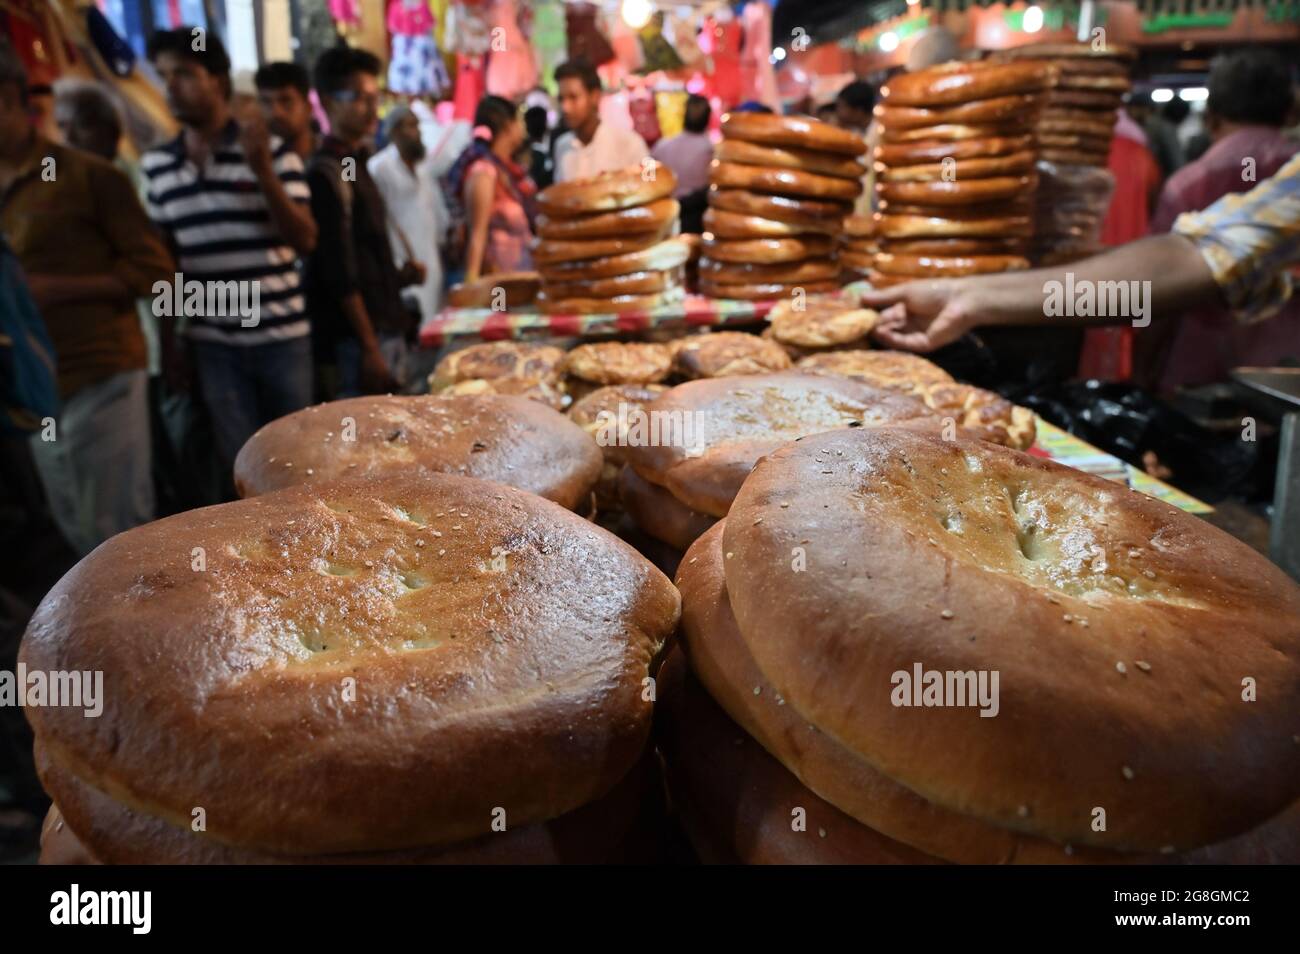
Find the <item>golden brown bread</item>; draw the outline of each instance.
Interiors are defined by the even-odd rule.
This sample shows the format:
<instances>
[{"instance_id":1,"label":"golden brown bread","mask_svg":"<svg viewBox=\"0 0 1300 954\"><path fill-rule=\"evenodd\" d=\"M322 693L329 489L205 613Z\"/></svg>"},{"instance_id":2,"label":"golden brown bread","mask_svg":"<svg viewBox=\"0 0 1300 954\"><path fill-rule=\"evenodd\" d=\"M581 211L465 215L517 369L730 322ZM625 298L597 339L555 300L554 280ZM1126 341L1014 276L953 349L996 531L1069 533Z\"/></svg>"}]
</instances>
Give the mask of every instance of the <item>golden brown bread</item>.
<instances>
[{"instance_id":1,"label":"golden brown bread","mask_svg":"<svg viewBox=\"0 0 1300 954\"><path fill-rule=\"evenodd\" d=\"M782 700L750 656L728 601L722 543L725 520L706 532L685 554L675 581L682 596L681 644L693 672L722 709L804 784L860 823L931 855L961 863L1065 864L1070 863L1258 863L1300 859L1300 802L1260 828L1234 839L1182 856L1125 855L1100 849L1067 847L992 826L935 806L885 776L806 721Z\"/></svg>"},{"instance_id":2,"label":"golden brown bread","mask_svg":"<svg viewBox=\"0 0 1300 954\"><path fill-rule=\"evenodd\" d=\"M569 418L595 440L603 456L601 475L595 490L600 511L622 510L618 486L619 474L623 467L629 435L644 407L668 389L662 385L650 384L622 384L597 388L575 402L568 412Z\"/></svg>"},{"instance_id":3,"label":"golden brown bread","mask_svg":"<svg viewBox=\"0 0 1300 954\"><path fill-rule=\"evenodd\" d=\"M1033 170L1035 154L1031 149L1002 156L974 157L947 163L943 161L902 166L888 166L881 162L874 164L879 182L914 182L974 179L1025 173Z\"/></svg>"},{"instance_id":4,"label":"golden brown bread","mask_svg":"<svg viewBox=\"0 0 1300 954\"><path fill-rule=\"evenodd\" d=\"M649 162L602 173L594 177L557 183L541 191L537 196L538 208L547 215L557 218L576 217L593 213L622 210L646 205L671 196L676 188L676 177L669 166L656 162Z\"/></svg>"},{"instance_id":5,"label":"golden brown bread","mask_svg":"<svg viewBox=\"0 0 1300 954\"><path fill-rule=\"evenodd\" d=\"M768 195L742 189L723 189L713 186L708 191L709 208L806 226L816 231L832 233L851 210L851 205L846 202L778 195Z\"/></svg>"},{"instance_id":6,"label":"golden brown bread","mask_svg":"<svg viewBox=\"0 0 1300 954\"><path fill-rule=\"evenodd\" d=\"M754 166L763 166L795 169L854 180L860 180L867 170L859 160L845 155L812 150L759 144L733 138L721 140L715 149L715 156L718 160Z\"/></svg>"},{"instance_id":7,"label":"golden brown bread","mask_svg":"<svg viewBox=\"0 0 1300 954\"><path fill-rule=\"evenodd\" d=\"M837 234L840 227L839 220L829 218L814 224L801 224L737 213L710 207L704 212L703 225L705 232L720 238L746 238L794 236L808 233Z\"/></svg>"},{"instance_id":8,"label":"golden brown bread","mask_svg":"<svg viewBox=\"0 0 1300 954\"><path fill-rule=\"evenodd\" d=\"M112 537L65 575L36 610L19 655L29 669L102 670L106 689L101 717L87 720L79 709L51 707L28 711L36 737L52 763L133 810L186 827L196 805L206 810L206 837L227 845L280 854L325 854L444 846L490 833L494 807L504 809L510 827L548 820L595 800L627 773L642 752L652 712L642 688L677 621L679 598L668 580L623 542L550 501L503 485L442 473L312 484L166 518Z\"/></svg>"},{"instance_id":9,"label":"golden brown bread","mask_svg":"<svg viewBox=\"0 0 1300 954\"><path fill-rule=\"evenodd\" d=\"M884 391L848 378L785 372L692 381L675 387L656 399L646 410L664 421L681 422L672 439L630 449L628 461L642 477L665 488L690 509L718 517L724 516L743 481L760 458L788 441L841 427L873 427L918 418L934 419L934 413L915 397Z\"/></svg>"},{"instance_id":10,"label":"golden brown bread","mask_svg":"<svg viewBox=\"0 0 1300 954\"><path fill-rule=\"evenodd\" d=\"M860 380L876 388L912 392L924 390L928 385L953 383L953 379L947 372L924 357L906 352L882 350L842 350L813 355L801 359L796 366L797 370L808 373L840 375Z\"/></svg>"},{"instance_id":11,"label":"golden brown bread","mask_svg":"<svg viewBox=\"0 0 1300 954\"><path fill-rule=\"evenodd\" d=\"M800 197L822 197L847 201L855 200L862 193L862 183L858 180L825 175L788 168L744 165L714 159L710 168L710 183L720 190L733 189L762 193Z\"/></svg>"},{"instance_id":12,"label":"golden brown bread","mask_svg":"<svg viewBox=\"0 0 1300 954\"><path fill-rule=\"evenodd\" d=\"M1021 94L982 99L947 107L906 106L877 103L873 110L874 117L886 128L907 129L948 124L995 124L1005 122L1024 122L1026 117L1032 117L1042 105L1041 95Z\"/></svg>"},{"instance_id":13,"label":"golden brown bread","mask_svg":"<svg viewBox=\"0 0 1300 954\"><path fill-rule=\"evenodd\" d=\"M604 258L644 251L664 241L671 234L665 227L657 231L641 234L624 234L618 237L590 238L569 240L553 239L540 239L532 249L533 259L539 267Z\"/></svg>"},{"instance_id":14,"label":"golden brown bread","mask_svg":"<svg viewBox=\"0 0 1300 954\"><path fill-rule=\"evenodd\" d=\"M936 864L936 860L887 838L853 820L806 788L723 713L689 672L679 651L672 651L658 677L661 716L656 720L656 733L663 756L667 782L679 818L694 848L706 864ZM802 810L802 829L795 829L796 810Z\"/></svg>"},{"instance_id":15,"label":"golden brown bread","mask_svg":"<svg viewBox=\"0 0 1300 954\"><path fill-rule=\"evenodd\" d=\"M528 342L499 341L475 344L454 351L440 359L430 379L430 387L437 392L461 381L513 378L525 381L554 383L559 381L565 352L557 347Z\"/></svg>"},{"instance_id":16,"label":"golden brown bread","mask_svg":"<svg viewBox=\"0 0 1300 954\"><path fill-rule=\"evenodd\" d=\"M938 141L899 143L886 143L876 146L873 155L875 159L890 167L942 162L950 158L959 163L963 160L1010 155L1034 149L1033 135L1012 135L1002 134L991 138L954 141Z\"/></svg>"},{"instance_id":17,"label":"golden brown bread","mask_svg":"<svg viewBox=\"0 0 1300 954\"><path fill-rule=\"evenodd\" d=\"M773 114L729 112L722 117L721 128L724 138L743 140L767 146L777 146L833 153L839 155L858 156L866 151L866 143L861 135L806 116L788 116Z\"/></svg>"},{"instance_id":18,"label":"golden brown bread","mask_svg":"<svg viewBox=\"0 0 1300 954\"><path fill-rule=\"evenodd\" d=\"M1005 63L951 61L921 70L892 76L881 90L881 101L889 106L941 107L1011 95L1031 94L1043 91L1051 85L1053 71L1049 64L1036 61Z\"/></svg>"},{"instance_id":19,"label":"golden brown bread","mask_svg":"<svg viewBox=\"0 0 1300 954\"><path fill-rule=\"evenodd\" d=\"M757 336L741 332L724 332L707 333L680 339L674 350L674 371L689 379L723 377L761 373L789 368L791 363L789 357L780 347Z\"/></svg>"},{"instance_id":20,"label":"golden brown bread","mask_svg":"<svg viewBox=\"0 0 1300 954\"><path fill-rule=\"evenodd\" d=\"M1037 175L1029 175L930 181L886 181L877 183L877 193L885 202L926 204L943 206L1005 201L1032 193L1037 184Z\"/></svg>"},{"instance_id":21,"label":"golden brown bread","mask_svg":"<svg viewBox=\"0 0 1300 954\"><path fill-rule=\"evenodd\" d=\"M692 251L692 244L683 237L673 237L644 249L595 259L562 262L538 266L544 282L581 282L591 279L606 278L639 272L677 269L688 260Z\"/></svg>"},{"instance_id":22,"label":"golden brown bread","mask_svg":"<svg viewBox=\"0 0 1300 954\"><path fill-rule=\"evenodd\" d=\"M539 286L539 275L535 272L490 273L476 281L453 285L448 293L448 304L453 307L510 309L531 304L535 299Z\"/></svg>"},{"instance_id":23,"label":"golden brown bread","mask_svg":"<svg viewBox=\"0 0 1300 954\"><path fill-rule=\"evenodd\" d=\"M700 278L700 294L710 298L759 301L786 299L798 296L828 294L837 292L841 286L839 282L834 280L799 284L775 282L719 284L707 278Z\"/></svg>"},{"instance_id":24,"label":"golden brown bread","mask_svg":"<svg viewBox=\"0 0 1300 954\"><path fill-rule=\"evenodd\" d=\"M781 344L802 348L826 348L844 345L862 340L875 325L879 317L878 313L870 309L859 307L855 303L833 296L812 296L796 301L783 301L774 306L767 316L772 337Z\"/></svg>"},{"instance_id":25,"label":"golden brown bread","mask_svg":"<svg viewBox=\"0 0 1300 954\"><path fill-rule=\"evenodd\" d=\"M896 428L835 431L770 453L736 496L723 538L729 601L753 658L789 706L888 776L935 804L995 825L1063 843L1136 851L1184 850L1234 836L1280 812L1300 796L1294 703L1300 690L1300 588L1258 554L1194 516L1095 476L979 441L951 441ZM985 719L971 706L902 707L891 704L894 674L919 664L938 672L997 671L1000 675L1000 714ZM793 583L790 547L806 538L809 571ZM1248 676L1269 689L1245 704L1242 680ZM1106 830L1093 830L1097 807L1106 810Z\"/></svg>"},{"instance_id":26,"label":"golden brown bread","mask_svg":"<svg viewBox=\"0 0 1300 954\"><path fill-rule=\"evenodd\" d=\"M486 394L469 396L378 396L353 398L313 406L274 421L257 431L240 450L234 465L235 486L242 498L307 483L318 483L341 477L373 475L451 473L498 481L541 495L571 509L585 501L600 472L600 452L587 435L560 414L538 402L519 397Z\"/></svg>"},{"instance_id":27,"label":"golden brown bread","mask_svg":"<svg viewBox=\"0 0 1300 954\"><path fill-rule=\"evenodd\" d=\"M671 226L677 219L680 209L679 203L673 198L663 198L648 204L620 210L596 213L572 218L554 218L542 215L537 218L537 235L543 239L574 240L613 238L642 233L656 233Z\"/></svg>"},{"instance_id":28,"label":"golden brown bread","mask_svg":"<svg viewBox=\"0 0 1300 954\"><path fill-rule=\"evenodd\" d=\"M564 367L567 373L600 385L623 384L644 384L662 381L671 371L673 356L671 348L665 344L636 342L597 342L580 345L569 352Z\"/></svg>"},{"instance_id":29,"label":"golden brown bread","mask_svg":"<svg viewBox=\"0 0 1300 954\"><path fill-rule=\"evenodd\" d=\"M642 793L649 779L648 759L644 758L605 795L556 819L499 831L450 846L364 853L289 856L227 846L122 805L44 759L37 746L37 762L43 784L57 799L47 816L42 835L40 864L110 864L399 865L598 864L637 860L633 854L639 831Z\"/></svg>"},{"instance_id":30,"label":"golden brown bread","mask_svg":"<svg viewBox=\"0 0 1300 954\"><path fill-rule=\"evenodd\" d=\"M943 417L951 417L958 427L968 430L984 439L1018 450L1028 450L1034 443L1036 436L1036 417L1032 411L1014 404L996 393L964 384L952 382L935 384L923 388L918 394L925 403Z\"/></svg>"},{"instance_id":31,"label":"golden brown bread","mask_svg":"<svg viewBox=\"0 0 1300 954\"><path fill-rule=\"evenodd\" d=\"M623 507L637 525L650 536L672 547L679 554L687 549L693 541L716 522L715 517L692 510L675 498L668 490L644 479L629 466L623 466L619 476L619 493Z\"/></svg>"},{"instance_id":32,"label":"golden brown bread","mask_svg":"<svg viewBox=\"0 0 1300 954\"><path fill-rule=\"evenodd\" d=\"M807 259L800 262L768 264L719 262L704 257L699 265L700 279L717 285L774 283L778 284L803 285L834 280L839 274L834 262L824 259Z\"/></svg>"},{"instance_id":33,"label":"golden brown bread","mask_svg":"<svg viewBox=\"0 0 1300 954\"><path fill-rule=\"evenodd\" d=\"M749 263L765 264L801 262L810 258L829 256L833 249L832 239L825 235L809 234L795 237L720 240L709 236L701 242L701 252L704 257L719 261L742 264Z\"/></svg>"}]
</instances>

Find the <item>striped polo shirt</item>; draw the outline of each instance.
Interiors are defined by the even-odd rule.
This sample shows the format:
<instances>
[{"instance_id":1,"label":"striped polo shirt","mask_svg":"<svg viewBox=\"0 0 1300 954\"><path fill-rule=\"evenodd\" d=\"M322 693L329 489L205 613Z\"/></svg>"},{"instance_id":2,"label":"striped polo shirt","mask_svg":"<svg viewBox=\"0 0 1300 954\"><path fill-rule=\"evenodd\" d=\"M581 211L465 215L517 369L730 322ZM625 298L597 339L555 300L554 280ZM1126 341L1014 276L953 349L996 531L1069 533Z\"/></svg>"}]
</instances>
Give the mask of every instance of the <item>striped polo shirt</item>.
<instances>
[{"instance_id":1,"label":"striped polo shirt","mask_svg":"<svg viewBox=\"0 0 1300 954\"><path fill-rule=\"evenodd\" d=\"M277 233L263 193L238 141L238 124L232 119L201 169L186 156L182 134L167 144L144 154L141 165L147 180L147 208L152 219L173 236L183 282L258 282L260 309L256 325L242 327L240 314L187 315L188 335L195 340L250 346L305 336L310 332L296 251ZM310 195L301 158L276 136L270 140L274 168L289 198L309 206Z\"/></svg>"}]
</instances>

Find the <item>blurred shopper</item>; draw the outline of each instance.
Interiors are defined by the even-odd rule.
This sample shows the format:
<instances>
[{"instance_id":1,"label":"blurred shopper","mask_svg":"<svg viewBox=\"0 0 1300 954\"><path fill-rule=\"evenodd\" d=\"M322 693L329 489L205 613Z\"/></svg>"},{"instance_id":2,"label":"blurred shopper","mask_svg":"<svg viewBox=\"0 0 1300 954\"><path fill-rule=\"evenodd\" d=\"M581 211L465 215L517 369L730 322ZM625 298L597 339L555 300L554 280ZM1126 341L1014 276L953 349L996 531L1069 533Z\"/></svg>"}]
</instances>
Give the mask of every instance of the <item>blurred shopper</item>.
<instances>
[{"instance_id":1,"label":"blurred shopper","mask_svg":"<svg viewBox=\"0 0 1300 954\"><path fill-rule=\"evenodd\" d=\"M383 123L389 145L368 160L368 169L385 202L392 250L398 263L421 263L426 271L424 282L405 290L416 302L422 323L432 320L443 305L444 273L441 260L441 248L445 243L448 224L446 208L439 194L439 186L433 174L416 115L408 107L400 106L390 111Z\"/></svg>"},{"instance_id":2,"label":"blurred shopper","mask_svg":"<svg viewBox=\"0 0 1300 954\"><path fill-rule=\"evenodd\" d=\"M116 106L102 88L89 82L73 80L56 82L54 113L56 125L63 140L68 146L85 151L116 164L119 157L119 144L123 130L121 117Z\"/></svg>"},{"instance_id":3,"label":"blurred shopper","mask_svg":"<svg viewBox=\"0 0 1300 954\"><path fill-rule=\"evenodd\" d=\"M272 133L285 142L305 164L317 148L318 140L310 97L310 80L307 70L299 64L288 62L273 62L261 66L257 71L254 79L260 105L266 122Z\"/></svg>"},{"instance_id":4,"label":"blurred shopper","mask_svg":"<svg viewBox=\"0 0 1300 954\"><path fill-rule=\"evenodd\" d=\"M1300 148L1282 133L1292 103L1288 65L1278 56L1268 50L1240 50L1216 59L1211 66L1206 122L1214 143L1201 158L1177 171L1165 184L1152 223L1152 232L1167 232L1182 213L1199 212L1226 195L1245 192L1276 173ZM1245 365L1268 365L1300 353L1300 305L1294 302L1271 320L1246 326L1236 326L1222 308L1199 308L1185 314L1179 323L1165 326L1171 334L1142 335L1138 343L1143 348L1148 381L1162 391L1226 380L1231 367Z\"/></svg>"},{"instance_id":5,"label":"blurred shopper","mask_svg":"<svg viewBox=\"0 0 1300 954\"><path fill-rule=\"evenodd\" d=\"M558 182L586 178L641 162L649 155L645 141L634 131L601 121L600 107L603 96L602 83L594 66L583 60L567 61L557 67L554 75L558 87L559 105L569 132L560 137L556 144L555 177Z\"/></svg>"},{"instance_id":6,"label":"blurred shopper","mask_svg":"<svg viewBox=\"0 0 1300 954\"><path fill-rule=\"evenodd\" d=\"M529 176L540 191L554 182L554 164L548 126L548 114L546 108L541 106L531 106L524 113L525 130L530 144Z\"/></svg>"},{"instance_id":7,"label":"blurred shopper","mask_svg":"<svg viewBox=\"0 0 1300 954\"><path fill-rule=\"evenodd\" d=\"M458 160L447 177L447 187L463 217L465 281L470 282L488 274L532 269L531 247L535 186L512 158L524 139L524 131L515 105L499 97L487 96L480 103L475 114L475 139Z\"/></svg>"},{"instance_id":8,"label":"blurred shopper","mask_svg":"<svg viewBox=\"0 0 1300 954\"><path fill-rule=\"evenodd\" d=\"M1185 161L1182 145L1178 135L1178 127L1188 114L1189 106L1180 98L1176 97L1158 108L1152 108L1146 115L1143 127L1147 135L1150 147L1161 169L1163 176L1168 177L1181 167Z\"/></svg>"},{"instance_id":9,"label":"blurred shopper","mask_svg":"<svg viewBox=\"0 0 1300 954\"><path fill-rule=\"evenodd\" d=\"M1160 169L1148 147L1145 131L1121 108L1118 115L1108 157L1108 168L1113 178L1114 187L1100 234L1101 243L1108 246L1122 245L1148 235L1150 218L1162 181ZM1107 381L1127 381L1133 376L1135 328L1118 326L1086 329L1078 371L1079 377Z\"/></svg>"},{"instance_id":10,"label":"blurred shopper","mask_svg":"<svg viewBox=\"0 0 1300 954\"><path fill-rule=\"evenodd\" d=\"M684 112L683 131L678 135L657 143L651 153L654 158L671 169L678 181L674 196L681 202L681 228L684 233L699 233L703 231L702 219L707 203L710 167L713 156L713 145L707 133L711 115L711 108L707 98L693 94L688 97Z\"/></svg>"},{"instance_id":11,"label":"blurred shopper","mask_svg":"<svg viewBox=\"0 0 1300 954\"><path fill-rule=\"evenodd\" d=\"M227 475L241 446L261 425L306 406L313 399L309 326L296 259L314 248L316 235L302 163L288 143L270 135L260 115L251 114L238 122L231 112L230 60L218 37L208 31L201 49L195 49L191 27L155 33L149 43L149 57L164 84L170 109L184 129L172 142L146 153L141 162L147 179L149 214L167 233L177 254L181 282L202 282L207 289L236 289L243 301L257 301L256 315L247 316L230 307L163 319L160 327L165 369L171 389L185 389L188 377L185 355L173 333L180 321L192 350L199 388L212 423L218 456Z\"/></svg>"},{"instance_id":12,"label":"blurred shopper","mask_svg":"<svg viewBox=\"0 0 1300 954\"><path fill-rule=\"evenodd\" d=\"M861 216L869 216L872 212L875 199L874 179L875 175L870 158L871 152L879 140L879 127L873 116L876 94L875 88L863 81L853 81L845 86L838 95L835 102L836 112L836 125L855 132L864 138L868 147L862 180L863 189L854 206L854 213Z\"/></svg>"},{"instance_id":13,"label":"blurred shopper","mask_svg":"<svg viewBox=\"0 0 1300 954\"><path fill-rule=\"evenodd\" d=\"M321 55L314 66L314 85L332 127L309 165L312 206L322 236L308 263L308 291L315 334L322 349L333 352L338 366L338 397L400 390L406 382L409 348L407 339L414 323L400 295L404 286L424 282L425 263L412 258L399 270L390 243L387 207L368 166L370 141L378 126L380 60L369 52L339 44Z\"/></svg>"},{"instance_id":14,"label":"blurred shopper","mask_svg":"<svg viewBox=\"0 0 1300 954\"><path fill-rule=\"evenodd\" d=\"M83 555L114 534L155 518L155 499L152 485L145 343L134 307L135 298L150 295L155 282L171 279L173 265L164 245L156 236L127 177L101 157L50 142L38 134L28 111L26 73L9 44L0 44L0 229L25 271L31 295L46 324L54 349L62 408L52 428L44 426L31 440L31 449L57 524L73 548Z\"/></svg>"}]
</instances>

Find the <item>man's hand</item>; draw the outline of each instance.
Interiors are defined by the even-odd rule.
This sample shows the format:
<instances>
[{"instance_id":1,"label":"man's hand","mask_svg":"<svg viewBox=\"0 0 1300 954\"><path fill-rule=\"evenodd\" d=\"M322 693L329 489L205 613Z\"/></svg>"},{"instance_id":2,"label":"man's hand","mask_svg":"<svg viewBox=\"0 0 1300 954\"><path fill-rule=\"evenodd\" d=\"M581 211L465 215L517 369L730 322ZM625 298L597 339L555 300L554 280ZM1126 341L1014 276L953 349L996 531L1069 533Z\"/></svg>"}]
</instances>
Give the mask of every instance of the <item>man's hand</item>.
<instances>
[{"instance_id":1,"label":"man's hand","mask_svg":"<svg viewBox=\"0 0 1300 954\"><path fill-rule=\"evenodd\" d=\"M961 279L915 280L861 295L862 304L880 311L880 319L872 333L880 342L891 348L919 352L933 351L960 338L974 327L974 315L966 289Z\"/></svg>"},{"instance_id":2,"label":"man's hand","mask_svg":"<svg viewBox=\"0 0 1300 954\"><path fill-rule=\"evenodd\" d=\"M398 276L400 288L416 285L422 285L427 275L427 268L423 263L413 260L409 260L399 268Z\"/></svg>"},{"instance_id":3,"label":"man's hand","mask_svg":"<svg viewBox=\"0 0 1300 954\"><path fill-rule=\"evenodd\" d=\"M270 149L270 134L266 124L260 113L250 111L240 118L239 133L239 140L248 164L256 175L274 174L273 158Z\"/></svg>"},{"instance_id":4,"label":"man's hand","mask_svg":"<svg viewBox=\"0 0 1300 954\"><path fill-rule=\"evenodd\" d=\"M369 393L381 394L394 392L398 390L398 384L390 372L387 364L378 348L363 349L361 372L361 381L363 389Z\"/></svg>"}]
</instances>

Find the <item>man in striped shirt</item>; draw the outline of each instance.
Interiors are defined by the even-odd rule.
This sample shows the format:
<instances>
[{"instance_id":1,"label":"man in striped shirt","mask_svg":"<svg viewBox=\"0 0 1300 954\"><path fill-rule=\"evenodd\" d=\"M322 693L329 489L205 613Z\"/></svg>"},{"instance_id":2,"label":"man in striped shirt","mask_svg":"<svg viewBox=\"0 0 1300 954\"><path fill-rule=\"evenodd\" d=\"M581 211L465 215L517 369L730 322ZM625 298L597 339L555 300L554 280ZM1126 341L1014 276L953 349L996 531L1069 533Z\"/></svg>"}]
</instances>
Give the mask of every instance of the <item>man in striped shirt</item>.
<instances>
[{"instance_id":1,"label":"man in striped shirt","mask_svg":"<svg viewBox=\"0 0 1300 954\"><path fill-rule=\"evenodd\" d=\"M288 144L270 136L260 116L252 113L236 121L231 109L230 60L218 38L200 28L183 27L153 35L148 54L165 86L170 109L184 128L175 140L143 156L150 215L172 240L180 270L171 288L156 288L155 314L160 315L172 386L184 386L186 376L178 349L168 348L174 324L186 329L201 394L212 420L218 453L227 474L242 443L263 424L310 404L313 379L309 327L297 260L315 248L316 232L302 162Z\"/></svg>"}]
</instances>

